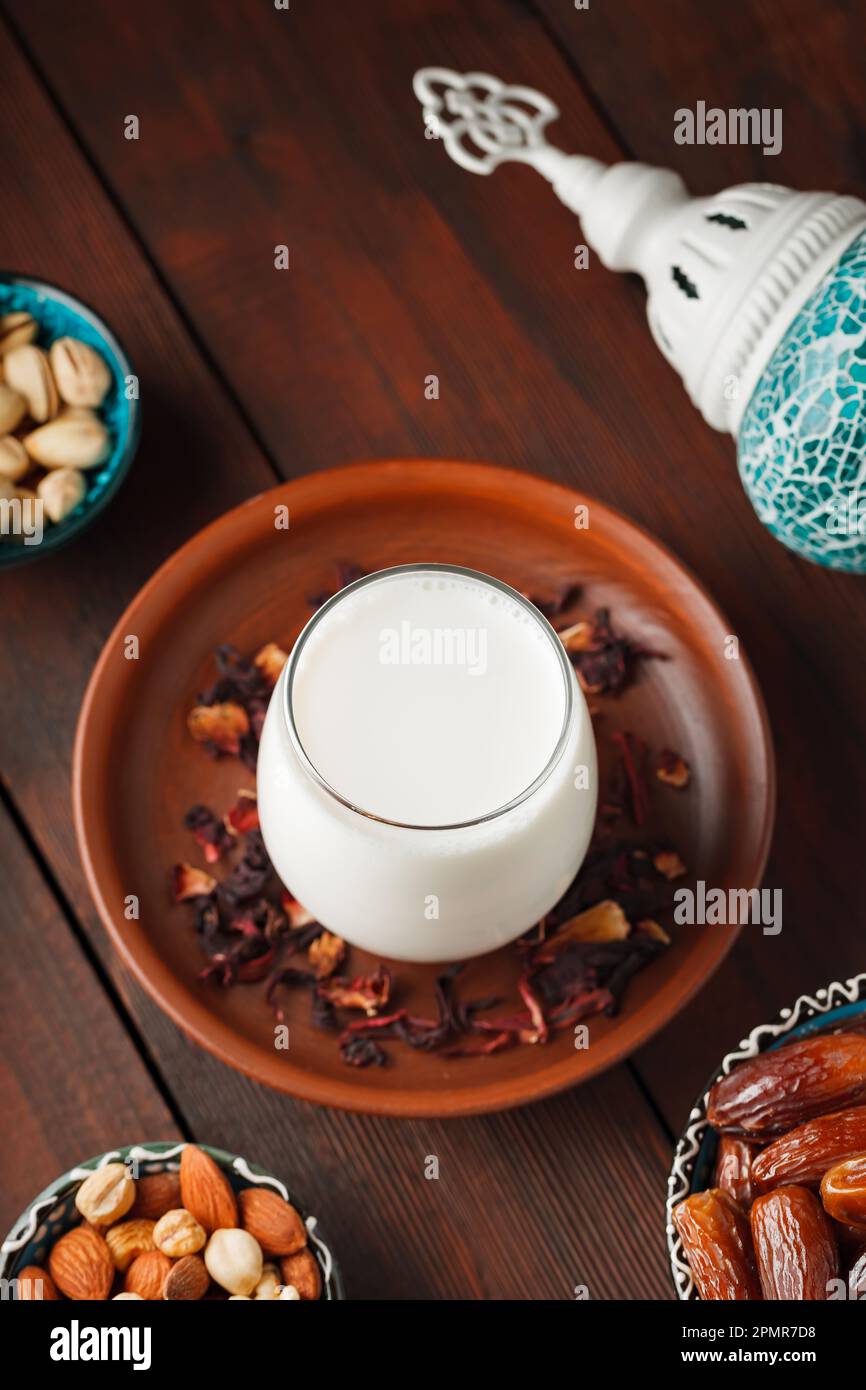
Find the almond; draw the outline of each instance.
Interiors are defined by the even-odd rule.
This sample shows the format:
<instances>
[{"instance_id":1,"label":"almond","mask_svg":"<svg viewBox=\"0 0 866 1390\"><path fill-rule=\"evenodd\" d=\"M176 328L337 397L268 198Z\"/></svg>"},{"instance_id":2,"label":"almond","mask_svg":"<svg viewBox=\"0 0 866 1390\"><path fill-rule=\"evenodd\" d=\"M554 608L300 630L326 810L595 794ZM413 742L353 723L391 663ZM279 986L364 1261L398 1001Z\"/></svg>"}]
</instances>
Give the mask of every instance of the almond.
<instances>
[{"instance_id":1,"label":"almond","mask_svg":"<svg viewBox=\"0 0 866 1390\"><path fill-rule=\"evenodd\" d=\"M319 1299L321 1294L321 1276L318 1262L308 1248L280 1260L283 1285L296 1287L301 1300L310 1301Z\"/></svg>"},{"instance_id":2,"label":"almond","mask_svg":"<svg viewBox=\"0 0 866 1390\"><path fill-rule=\"evenodd\" d=\"M106 1232L105 1239L117 1269L123 1273L136 1257L155 1248L153 1235L155 1221L143 1219L132 1219L115 1225Z\"/></svg>"},{"instance_id":3,"label":"almond","mask_svg":"<svg viewBox=\"0 0 866 1390\"><path fill-rule=\"evenodd\" d=\"M80 1226L66 1233L54 1244L49 1257L49 1273L58 1290L69 1299L77 1301L88 1300L104 1301L108 1299L114 1278L115 1268L108 1246L100 1234L88 1226Z\"/></svg>"},{"instance_id":4,"label":"almond","mask_svg":"<svg viewBox=\"0 0 866 1390\"><path fill-rule=\"evenodd\" d=\"M57 1300L59 1295L55 1286L47 1272L36 1266L25 1266L16 1274L17 1288L16 1295L19 1301Z\"/></svg>"},{"instance_id":5,"label":"almond","mask_svg":"<svg viewBox=\"0 0 866 1390\"><path fill-rule=\"evenodd\" d=\"M118 1220L128 1212L135 1198L135 1185L123 1163L114 1162L97 1169L84 1180L76 1193L75 1206L88 1223L95 1227L107 1226Z\"/></svg>"},{"instance_id":6,"label":"almond","mask_svg":"<svg viewBox=\"0 0 866 1390\"><path fill-rule=\"evenodd\" d=\"M241 1225L257 1240L265 1254L281 1256L290 1255L303 1248L307 1242L306 1230L297 1211L273 1190L250 1187L241 1191L238 1198Z\"/></svg>"},{"instance_id":7,"label":"almond","mask_svg":"<svg viewBox=\"0 0 866 1390\"><path fill-rule=\"evenodd\" d=\"M238 1223L237 1205L233 1191L226 1177L212 1158L195 1145L187 1144L182 1152L180 1166L180 1179L182 1204L209 1234L215 1230L236 1227Z\"/></svg>"},{"instance_id":8,"label":"almond","mask_svg":"<svg viewBox=\"0 0 866 1390\"><path fill-rule=\"evenodd\" d=\"M129 1213L131 1218L141 1218L156 1221L168 1211L179 1208L182 1204L180 1194L180 1179L178 1173L168 1171L141 1177L136 1183L136 1192L134 1204Z\"/></svg>"},{"instance_id":9,"label":"almond","mask_svg":"<svg viewBox=\"0 0 866 1390\"><path fill-rule=\"evenodd\" d=\"M166 1278L163 1288L163 1299L171 1301L179 1300L186 1301L202 1300L209 1287L210 1279L203 1260L199 1255L187 1255L177 1261L172 1267Z\"/></svg>"},{"instance_id":10,"label":"almond","mask_svg":"<svg viewBox=\"0 0 866 1390\"><path fill-rule=\"evenodd\" d=\"M126 1273L124 1284L124 1292L137 1294L142 1298L149 1301L159 1301L162 1297L162 1290L167 1277L172 1268L170 1258L158 1250L152 1250L137 1257L130 1265Z\"/></svg>"}]
</instances>

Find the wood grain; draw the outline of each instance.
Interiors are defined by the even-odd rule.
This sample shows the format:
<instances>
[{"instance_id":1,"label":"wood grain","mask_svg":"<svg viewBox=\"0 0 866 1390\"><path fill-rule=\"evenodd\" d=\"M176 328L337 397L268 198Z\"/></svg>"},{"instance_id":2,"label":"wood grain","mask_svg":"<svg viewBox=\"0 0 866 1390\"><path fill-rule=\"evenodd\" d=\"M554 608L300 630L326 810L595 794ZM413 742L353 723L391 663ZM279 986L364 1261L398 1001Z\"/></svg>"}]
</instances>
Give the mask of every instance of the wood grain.
<instances>
[{"instance_id":1,"label":"wood grain","mask_svg":"<svg viewBox=\"0 0 866 1390\"><path fill-rule=\"evenodd\" d=\"M4 1235L32 1198L70 1165L131 1139L171 1139L179 1136L176 1122L87 957L71 931L60 906L47 889L8 813L0 806L0 880L3 884L3 1005L0 1011L0 1111L3 1115L4 1145L0 1191L0 1225Z\"/></svg>"},{"instance_id":2,"label":"wood grain","mask_svg":"<svg viewBox=\"0 0 866 1390\"><path fill-rule=\"evenodd\" d=\"M0 747L0 768L12 797L123 995L195 1135L248 1155L286 1175L323 1220L357 1296L572 1297L574 1284L585 1283L595 1297L669 1295L661 1213L668 1149L653 1113L627 1070L619 1070L580 1092L518 1114L456 1125L386 1124L301 1107L259 1089L200 1054L121 976L97 926L80 877L67 806L69 753L80 694L99 645L126 598L166 553L205 519L267 483L271 472L177 316L142 250L104 192L6 32L0 34L0 118L9 134L8 187L22 190L9 225L9 259L36 273L65 280L121 328L142 377L146 440L130 482L97 531L80 546L8 579L2 617L4 650L16 653ZM328 317L295 318L290 338L268 343L258 332L274 294L271 276L257 280L258 241L221 246L224 214L231 236L239 232L227 205L235 196L220 176L221 115L213 114L215 150L199 149L196 130L166 84L161 117L167 176L148 183L150 198L176 204L174 250L193 269L209 264L213 291L233 282L235 356L271 362L272 426L284 459L297 471L366 445L380 413L395 442L407 440L405 405L360 331L364 304L345 309L341 334ZM101 44L87 47L88 101L100 98L100 54L114 47L124 76L116 95L119 120L145 91L128 62L136 50L123 26L137 17L119 15L121 37L93 7ZM186 229L181 209L211 183L222 206L204 246ZM211 9L192 46L241 41ZM43 6L35 18L74 43L76 26L65 12ZM31 1154L24 1143L5 1160L26 1184ZM404 292L389 291L387 260L373 278L373 289L401 306ZM399 316L389 360L415 314L424 319L424 301ZM523 336L501 308L496 317L516 356ZM192 140L194 179L169 168ZM463 390L464 364L459 353L449 367L454 398ZM348 231L333 207L326 212L335 246ZM441 1158L438 1184L422 1176L427 1154ZM430 334L444 358L449 338L444 325ZM277 230L262 238L266 254L287 223L285 207ZM283 437L287 397L299 425ZM250 408L245 375L232 371L231 379ZM59 1067L46 1082L61 1092L67 1081ZM351 277L342 278L330 302L342 302ZM415 276L426 285L430 263L422 256ZM361 387L342 404L347 375ZM263 179L257 163L247 178L251 188ZM247 51L268 67L267 48ZM471 414L465 401L448 428ZM417 365L424 366L430 348L417 347ZM313 274L306 309L318 300ZM64 66L83 61L70 46ZM172 23L168 5L154 28ZM132 160L132 180L149 177ZM499 410L495 398L483 410L492 419ZM433 430L421 445L440 448ZM142 116L161 119L150 104ZM352 234L346 252L358 254Z\"/></svg>"},{"instance_id":3,"label":"wood grain","mask_svg":"<svg viewBox=\"0 0 866 1390\"><path fill-rule=\"evenodd\" d=\"M420 0L343 8L337 32L326 7L213 9L200 0L163 12L157 25L141 10L97 0L92 9L105 42L95 45L44 3L16 0L11 9L104 176L116 191L180 301L241 397L284 475L371 453L476 454L576 483L641 521L675 549L714 592L755 665L769 705L780 769L780 824L765 883L784 890L785 925L779 938L748 930L716 984L638 1062L671 1127L678 1130L705 1075L732 1040L798 993L859 968L859 882L849 868L859 854L866 720L855 653L863 648L866 608L859 580L807 567L766 536L738 485L732 444L703 424L648 337L640 285L607 274L594 258L587 273L572 269L579 225L529 170L505 169L485 180L455 169L435 141L424 141L410 82L415 67L431 61L487 70L549 91L564 113L551 134L562 146L609 160L628 154L677 165L700 193L729 180L760 177L856 188L863 127L856 96L855 10L789 0L783 22L775 5L751 3L714 11L679 0L662 12L632 3L578 10L551 0L544 8L547 34L531 9L494 0ZM769 161L742 147L689 148L672 144L673 110L701 97L722 105L783 104L786 122L783 155ZM132 104L142 117L142 138L133 149L122 139L121 117ZM291 245L292 270L273 271L275 243ZM423 378L433 371L440 378L440 399L424 400ZM235 81L240 60L257 81Z\"/></svg>"}]
</instances>

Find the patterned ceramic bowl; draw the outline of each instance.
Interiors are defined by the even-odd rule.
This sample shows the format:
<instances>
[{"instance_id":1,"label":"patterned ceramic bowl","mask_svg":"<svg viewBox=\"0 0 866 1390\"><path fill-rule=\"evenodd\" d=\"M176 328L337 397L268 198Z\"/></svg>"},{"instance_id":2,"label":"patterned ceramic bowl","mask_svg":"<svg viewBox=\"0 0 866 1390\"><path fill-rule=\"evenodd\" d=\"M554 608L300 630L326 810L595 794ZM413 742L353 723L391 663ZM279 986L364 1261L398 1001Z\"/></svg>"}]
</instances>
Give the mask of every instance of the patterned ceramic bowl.
<instances>
[{"instance_id":1,"label":"patterned ceramic bowl","mask_svg":"<svg viewBox=\"0 0 866 1390\"><path fill-rule=\"evenodd\" d=\"M0 1280L13 1279L17 1271L29 1265L45 1267L51 1245L70 1227L81 1222L73 1199L80 1184L90 1172L110 1162L135 1162L139 1177L178 1168L184 1143L153 1142L116 1149L87 1160L62 1175L30 1203L0 1248ZM281 1181L245 1159L206 1145L200 1145L224 1171L236 1192L253 1184L269 1188L294 1205L304 1220L308 1233L308 1244L320 1267L323 1300L341 1300L345 1298L341 1277L328 1245L319 1230L316 1218L310 1215Z\"/></svg>"},{"instance_id":2,"label":"patterned ceramic bowl","mask_svg":"<svg viewBox=\"0 0 866 1390\"><path fill-rule=\"evenodd\" d=\"M669 1179L666 1209L667 1239L674 1282L679 1299L697 1301L698 1297L679 1237L672 1221L672 1209L690 1193L704 1190L711 1185L718 1137L706 1121L707 1094L711 1086L743 1060L792 1040L829 1028L866 1024L866 974L860 974L842 982L835 982L811 996L800 996L792 1008L785 1008L772 1023L759 1025L732 1051L725 1056L720 1066L712 1075L690 1114L688 1124L678 1143Z\"/></svg>"},{"instance_id":3,"label":"patterned ceramic bowl","mask_svg":"<svg viewBox=\"0 0 866 1390\"><path fill-rule=\"evenodd\" d=\"M51 553L81 534L107 505L119 488L134 458L140 435L140 406L137 398L129 399L128 379L134 378L134 371L122 346L103 320L84 304L58 287L7 272L0 272L0 315L21 311L30 312L40 325L36 343L45 349L58 337L71 336L86 342L101 354L111 369L112 384L99 412L110 432L112 443L111 454L104 463L86 472L87 491L79 505L58 524L46 523L41 541L37 544L25 544L20 538L0 535L0 568L25 563Z\"/></svg>"}]
</instances>

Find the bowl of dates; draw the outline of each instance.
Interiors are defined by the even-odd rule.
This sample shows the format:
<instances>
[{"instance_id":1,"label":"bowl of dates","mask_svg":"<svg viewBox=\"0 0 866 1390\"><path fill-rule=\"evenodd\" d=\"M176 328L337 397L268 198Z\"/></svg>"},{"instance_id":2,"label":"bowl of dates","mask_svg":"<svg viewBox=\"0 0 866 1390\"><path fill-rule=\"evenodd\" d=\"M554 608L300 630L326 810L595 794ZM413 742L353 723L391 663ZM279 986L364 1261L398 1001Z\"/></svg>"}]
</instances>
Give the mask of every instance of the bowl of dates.
<instances>
[{"instance_id":1,"label":"bowl of dates","mask_svg":"<svg viewBox=\"0 0 866 1390\"><path fill-rule=\"evenodd\" d=\"M667 1234L673 1279L681 1300L736 1301L752 1300L797 1301L866 1300L866 973L800 997L773 1022L756 1027L722 1062L693 1108L675 1154L668 1185Z\"/></svg>"}]
</instances>

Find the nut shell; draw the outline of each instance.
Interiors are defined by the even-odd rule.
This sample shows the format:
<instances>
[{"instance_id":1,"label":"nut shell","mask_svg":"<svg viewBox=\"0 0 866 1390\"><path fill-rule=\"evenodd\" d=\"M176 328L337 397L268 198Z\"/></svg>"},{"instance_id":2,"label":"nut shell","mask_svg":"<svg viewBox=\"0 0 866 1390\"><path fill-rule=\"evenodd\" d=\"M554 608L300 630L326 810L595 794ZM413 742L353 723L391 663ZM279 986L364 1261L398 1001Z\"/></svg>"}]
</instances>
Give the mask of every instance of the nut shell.
<instances>
[{"instance_id":1,"label":"nut shell","mask_svg":"<svg viewBox=\"0 0 866 1390\"><path fill-rule=\"evenodd\" d=\"M208 1234L216 1230L238 1226L238 1209L234 1193L225 1175L211 1157L195 1145L187 1144L182 1151L180 1165L180 1180L182 1204L195 1218Z\"/></svg>"},{"instance_id":2,"label":"nut shell","mask_svg":"<svg viewBox=\"0 0 866 1390\"><path fill-rule=\"evenodd\" d=\"M104 1301L108 1299L115 1275L115 1267L107 1245L102 1236L90 1226L82 1225L67 1232L54 1244L49 1257L49 1274L59 1292L73 1301Z\"/></svg>"},{"instance_id":3,"label":"nut shell","mask_svg":"<svg viewBox=\"0 0 866 1390\"><path fill-rule=\"evenodd\" d=\"M18 427L26 412L26 401L17 391L4 382L0 382L0 435L6 435Z\"/></svg>"},{"instance_id":4,"label":"nut shell","mask_svg":"<svg viewBox=\"0 0 866 1390\"><path fill-rule=\"evenodd\" d=\"M56 524L60 522L73 512L83 499L86 492L86 484L83 474L75 468L56 468L49 471L37 484L37 496L42 502L49 519Z\"/></svg>"},{"instance_id":5,"label":"nut shell","mask_svg":"<svg viewBox=\"0 0 866 1390\"><path fill-rule=\"evenodd\" d=\"M69 467L87 470L104 462L111 452L111 441L106 427L98 417L88 410L69 409L25 436L23 441L30 458L47 468Z\"/></svg>"},{"instance_id":6,"label":"nut shell","mask_svg":"<svg viewBox=\"0 0 866 1390\"><path fill-rule=\"evenodd\" d=\"M32 465L21 441L14 436L8 435L0 439L0 476L15 484L31 469Z\"/></svg>"},{"instance_id":7,"label":"nut shell","mask_svg":"<svg viewBox=\"0 0 866 1390\"><path fill-rule=\"evenodd\" d=\"M50 350L50 361L59 394L66 403L73 406L97 408L102 402L111 385L111 373L103 357L94 349L87 344L71 337L64 337L53 341Z\"/></svg>"},{"instance_id":8,"label":"nut shell","mask_svg":"<svg viewBox=\"0 0 866 1390\"><path fill-rule=\"evenodd\" d=\"M169 1257L160 1250L152 1250L137 1257L131 1264L126 1272L124 1287L124 1292L137 1294L147 1301L161 1301L163 1286L172 1267Z\"/></svg>"},{"instance_id":9,"label":"nut shell","mask_svg":"<svg viewBox=\"0 0 866 1390\"><path fill-rule=\"evenodd\" d=\"M53 418L58 412L60 400L48 357L41 348L31 344L14 349L4 356L5 382L25 399L29 415L38 423L43 423Z\"/></svg>"},{"instance_id":10,"label":"nut shell","mask_svg":"<svg viewBox=\"0 0 866 1390\"><path fill-rule=\"evenodd\" d=\"M32 342L37 335L38 325L33 316L24 311L16 311L0 316L0 357L4 357L9 353L21 346Z\"/></svg>"},{"instance_id":11,"label":"nut shell","mask_svg":"<svg viewBox=\"0 0 866 1390\"><path fill-rule=\"evenodd\" d=\"M104 1227L116 1222L129 1211L135 1196L135 1185L124 1164L116 1162L104 1165L93 1172L83 1181L76 1194L75 1205L85 1220L95 1227Z\"/></svg>"},{"instance_id":12,"label":"nut shell","mask_svg":"<svg viewBox=\"0 0 866 1390\"><path fill-rule=\"evenodd\" d=\"M238 1198L240 1225L253 1235L265 1254L276 1256L288 1256L302 1249L307 1243L307 1233L299 1213L275 1191L263 1188L248 1187L240 1192Z\"/></svg>"}]
</instances>

